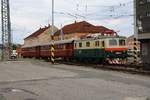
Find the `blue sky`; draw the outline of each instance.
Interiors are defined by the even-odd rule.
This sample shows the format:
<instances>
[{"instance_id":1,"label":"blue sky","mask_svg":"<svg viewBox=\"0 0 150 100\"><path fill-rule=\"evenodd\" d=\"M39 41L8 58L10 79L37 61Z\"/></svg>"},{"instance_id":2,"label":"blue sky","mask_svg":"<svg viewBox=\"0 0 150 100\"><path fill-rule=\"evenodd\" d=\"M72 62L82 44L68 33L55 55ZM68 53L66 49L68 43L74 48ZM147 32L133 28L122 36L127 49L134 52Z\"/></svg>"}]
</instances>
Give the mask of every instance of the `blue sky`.
<instances>
[{"instance_id":1,"label":"blue sky","mask_svg":"<svg viewBox=\"0 0 150 100\"><path fill-rule=\"evenodd\" d=\"M119 35L129 36L133 34L133 16L130 15L133 15L133 0L54 0L55 2L55 25L59 28L61 27L61 23L64 27L64 25L72 23L76 20L77 21L82 21L84 20L89 22L95 25L101 25L117 31ZM23 39L41 27L43 27L49 23L51 23L51 0L10 0L11 16L12 29L13 37L13 42L16 43L23 43ZM72 17L75 16L77 17Z\"/></svg>"}]
</instances>

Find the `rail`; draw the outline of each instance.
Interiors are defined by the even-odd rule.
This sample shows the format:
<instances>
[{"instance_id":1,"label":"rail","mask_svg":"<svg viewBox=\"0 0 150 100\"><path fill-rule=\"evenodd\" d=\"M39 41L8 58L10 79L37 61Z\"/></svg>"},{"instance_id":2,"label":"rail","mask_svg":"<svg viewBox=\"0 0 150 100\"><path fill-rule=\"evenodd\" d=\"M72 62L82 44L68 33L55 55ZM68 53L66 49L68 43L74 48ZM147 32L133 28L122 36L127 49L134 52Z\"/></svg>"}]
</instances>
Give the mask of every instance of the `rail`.
<instances>
[{"instance_id":1,"label":"rail","mask_svg":"<svg viewBox=\"0 0 150 100\"><path fill-rule=\"evenodd\" d=\"M118 64L114 65L116 64L109 65L111 64L88 64L90 63L86 64L88 63L73 62L59 61L57 61L57 63L71 65L73 65L85 67L89 67L98 69L107 70L119 71L122 72L134 74L139 74L143 75L150 76L150 68L148 68L144 66L140 65L128 64L119 64L121 65Z\"/></svg>"}]
</instances>

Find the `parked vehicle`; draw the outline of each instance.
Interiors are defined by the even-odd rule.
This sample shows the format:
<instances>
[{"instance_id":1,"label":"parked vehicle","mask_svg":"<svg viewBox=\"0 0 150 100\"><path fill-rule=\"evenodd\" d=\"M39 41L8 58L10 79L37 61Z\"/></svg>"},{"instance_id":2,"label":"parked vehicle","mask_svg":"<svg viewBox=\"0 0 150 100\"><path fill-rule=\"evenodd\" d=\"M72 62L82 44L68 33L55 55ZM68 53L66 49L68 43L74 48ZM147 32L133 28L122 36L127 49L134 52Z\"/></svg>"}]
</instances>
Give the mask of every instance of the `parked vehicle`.
<instances>
[{"instance_id":1,"label":"parked vehicle","mask_svg":"<svg viewBox=\"0 0 150 100\"><path fill-rule=\"evenodd\" d=\"M11 55L11 59L16 59L17 58L17 54L16 50L13 50Z\"/></svg>"}]
</instances>

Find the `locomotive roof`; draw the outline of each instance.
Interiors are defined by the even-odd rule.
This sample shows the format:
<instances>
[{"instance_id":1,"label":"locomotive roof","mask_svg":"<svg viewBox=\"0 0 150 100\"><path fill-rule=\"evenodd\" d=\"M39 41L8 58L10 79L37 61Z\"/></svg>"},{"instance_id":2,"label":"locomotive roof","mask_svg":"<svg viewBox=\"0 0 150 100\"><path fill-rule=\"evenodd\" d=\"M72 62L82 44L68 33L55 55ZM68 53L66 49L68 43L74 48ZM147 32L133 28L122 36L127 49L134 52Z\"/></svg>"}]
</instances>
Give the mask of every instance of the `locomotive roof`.
<instances>
[{"instance_id":1,"label":"locomotive roof","mask_svg":"<svg viewBox=\"0 0 150 100\"><path fill-rule=\"evenodd\" d=\"M92 38L88 38L77 40L76 41L76 42L81 41L94 40L101 39L114 38L120 38L125 39L127 37L121 36L99 36L101 37L98 37L94 38L96 37Z\"/></svg>"}]
</instances>

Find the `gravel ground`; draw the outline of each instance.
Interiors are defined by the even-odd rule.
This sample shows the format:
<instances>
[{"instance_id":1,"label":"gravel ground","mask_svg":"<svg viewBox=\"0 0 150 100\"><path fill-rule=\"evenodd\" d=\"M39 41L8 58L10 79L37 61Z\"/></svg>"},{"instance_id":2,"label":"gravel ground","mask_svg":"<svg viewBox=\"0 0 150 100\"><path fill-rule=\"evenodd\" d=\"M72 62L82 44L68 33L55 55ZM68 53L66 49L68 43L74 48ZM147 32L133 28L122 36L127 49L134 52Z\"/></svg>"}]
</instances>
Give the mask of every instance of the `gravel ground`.
<instances>
[{"instance_id":1,"label":"gravel ground","mask_svg":"<svg viewBox=\"0 0 150 100\"><path fill-rule=\"evenodd\" d=\"M50 63L39 60L29 59L31 60L28 59L20 61L4 62L0 62L0 100L146 100L146 98L150 97L150 77L146 76L137 75L118 72L112 71L106 71L98 69L90 68L85 67L87 66L77 66L73 65L57 64L53 65Z\"/></svg>"}]
</instances>

